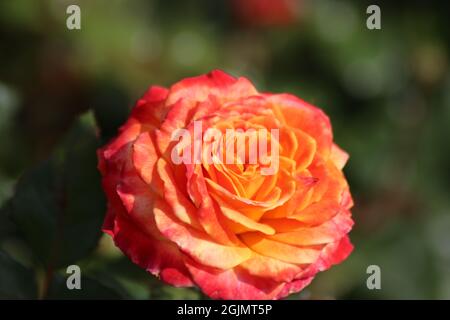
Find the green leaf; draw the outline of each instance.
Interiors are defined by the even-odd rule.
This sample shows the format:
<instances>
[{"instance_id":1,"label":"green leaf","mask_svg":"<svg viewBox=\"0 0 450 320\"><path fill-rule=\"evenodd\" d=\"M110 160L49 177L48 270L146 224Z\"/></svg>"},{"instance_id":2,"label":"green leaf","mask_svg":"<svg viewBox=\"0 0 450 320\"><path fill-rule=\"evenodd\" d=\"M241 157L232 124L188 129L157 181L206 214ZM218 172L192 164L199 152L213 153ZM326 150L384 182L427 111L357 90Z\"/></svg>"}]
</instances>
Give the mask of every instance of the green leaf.
<instances>
[{"instance_id":1,"label":"green leaf","mask_svg":"<svg viewBox=\"0 0 450 320\"><path fill-rule=\"evenodd\" d=\"M13 234L14 234L15 230L15 226L14 225L11 221L9 215L8 215L10 211L10 202L6 202L2 208L0 208L0 241Z\"/></svg>"},{"instance_id":2,"label":"green leaf","mask_svg":"<svg viewBox=\"0 0 450 320\"><path fill-rule=\"evenodd\" d=\"M130 113L130 98L124 89L117 83L109 79L105 81L105 79L98 82L93 93L91 98L96 120L100 130L103 141L106 142L116 135L119 127L124 124Z\"/></svg>"},{"instance_id":3,"label":"green leaf","mask_svg":"<svg viewBox=\"0 0 450 320\"><path fill-rule=\"evenodd\" d=\"M34 273L14 260L5 253L0 250L0 299L35 299L37 296L37 288Z\"/></svg>"},{"instance_id":4,"label":"green leaf","mask_svg":"<svg viewBox=\"0 0 450 320\"><path fill-rule=\"evenodd\" d=\"M101 226L105 210L105 203L101 186L97 165L96 151L98 144L93 123L93 117L89 115L81 118L73 127L61 145L56 150L51 158L23 175L19 181L15 193L10 203L10 215L20 234L28 244L37 260L42 263L48 268L56 268L69 265L88 254L96 245L101 233Z\"/></svg>"}]
</instances>

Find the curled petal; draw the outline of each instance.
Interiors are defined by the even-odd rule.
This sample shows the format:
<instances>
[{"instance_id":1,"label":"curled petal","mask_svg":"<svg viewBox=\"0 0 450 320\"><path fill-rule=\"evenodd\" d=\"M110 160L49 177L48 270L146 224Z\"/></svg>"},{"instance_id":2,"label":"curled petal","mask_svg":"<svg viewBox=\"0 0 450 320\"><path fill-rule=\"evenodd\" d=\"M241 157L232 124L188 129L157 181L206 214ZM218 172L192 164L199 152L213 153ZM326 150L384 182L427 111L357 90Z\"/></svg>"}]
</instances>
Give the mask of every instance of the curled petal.
<instances>
[{"instance_id":1,"label":"curled petal","mask_svg":"<svg viewBox=\"0 0 450 320\"><path fill-rule=\"evenodd\" d=\"M188 188L188 192L192 199L195 199L198 206L197 215L199 221L208 235L215 239L216 241L225 245L234 245L240 242L237 238L226 225L217 204L210 195L205 182L203 175L198 166L188 165L187 168Z\"/></svg>"},{"instance_id":2,"label":"curled petal","mask_svg":"<svg viewBox=\"0 0 450 320\"><path fill-rule=\"evenodd\" d=\"M154 184L154 178L155 172L154 168L158 158L158 154L153 140L149 132L144 132L137 138L133 145L133 152L132 157L133 163L137 171L140 176L148 185L153 186Z\"/></svg>"},{"instance_id":3,"label":"curled petal","mask_svg":"<svg viewBox=\"0 0 450 320\"><path fill-rule=\"evenodd\" d=\"M312 247L298 247L268 239L260 234L258 233L248 233L240 235L245 244L254 251L262 255L283 261L288 263L299 264L309 264L316 261L320 254L320 250Z\"/></svg>"},{"instance_id":4,"label":"curled petal","mask_svg":"<svg viewBox=\"0 0 450 320\"><path fill-rule=\"evenodd\" d=\"M291 282L303 271L302 267L296 264L284 262L280 260L254 253L253 257L246 261L241 265L248 273L254 276L265 278L272 279L278 282Z\"/></svg>"},{"instance_id":5,"label":"curled petal","mask_svg":"<svg viewBox=\"0 0 450 320\"><path fill-rule=\"evenodd\" d=\"M304 225L293 229L294 224L291 218L289 222L290 231L283 232L278 229L277 233L268 237L270 239L289 244L303 246L325 244L339 240L343 235L350 231L353 224L353 222L347 212L339 212L333 219L329 220L318 226L313 227ZM270 220L266 223L271 226ZM274 220L276 224L276 220Z\"/></svg>"},{"instance_id":6,"label":"curled petal","mask_svg":"<svg viewBox=\"0 0 450 320\"><path fill-rule=\"evenodd\" d=\"M349 155L335 144L333 144L331 149L330 158L336 166L337 168L341 170L345 165L349 158Z\"/></svg>"},{"instance_id":7,"label":"curled petal","mask_svg":"<svg viewBox=\"0 0 450 320\"><path fill-rule=\"evenodd\" d=\"M157 163L157 171L160 177L163 182L164 188L164 199L171 207L173 212L178 219L187 224L197 229L202 229L202 228L196 216L196 212L197 210L194 206L182 192L178 190L176 182L174 178L167 162L162 158L160 158Z\"/></svg>"},{"instance_id":8,"label":"curled petal","mask_svg":"<svg viewBox=\"0 0 450 320\"><path fill-rule=\"evenodd\" d=\"M293 293L296 293L300 291L304 288L309 285L314 278L313 276L309 277L295 280L289 283L286 283L282 289L278 294L276 298L276 299L280 299L285 297Z\"/></svg>"},{"instance_id":9,"label":"curled petal","mask_svg":"<svg viewBox=\"0 0 450 320\"><path fill-rule=\"evenodd\" d=\"M273 299L282 291L283 284L270 279L259 278L251 275L241 268L234 268L226 270L215 269L188 260L186 264L195 282L202 290L207 295L214 299L225 299L248 300L252 299L265 300Z\"/></svg>"},{"instance_id":10,"label":"curled petal","mask_svg":"<svg viewBox=\"0 0 450 320\"><path fill-rule=\"evenodd\" d=\"M232 208L227 206L223 202L220 206L220 208L225 217L233 222L234 228L235 233L240 233L250 231L258 231L265 234L270 235L275 234L275 230L271 227L263 223L256 222L240 212Z\"/></svg>"},{"instance_id":11,"label":"curled petal","mask_svg":"<svg viewBox=\"0 0 450 320\"><path fill-rule=\"evenodd\" d=\"M246 97L257 94L257 92L253 85L245 78L241 78L237 79L227 74L220 70L215 70L205 75L191 78L187 78L170 87L170 93L167 99L167 104L173 104L181 98L185 99L194 103L206 100L210 95L218 97L221 102L231 101L236 100L242 97Z\"/></svg>"},{"instance_id":12,"label":"curled petal","mask_svg":"<svg viewBox=\"0 0 450 320\"><path fill-rule=\"evenodd\" d=\"M237 246L227 246L216 243L213 239L207 237L207 235L196 230L186 225L179 221L170 213L171 209L166 205L162 201L158 200L155 205L154 212L156 223L158 228L164 236L177 244L180 249L190 255L196 261L204 265L221 269L226 269L233 268L251 257L251 251L243 245Z\"/></svg>"},{"instance_id":13,"label":"curled petal","mask_svg":"<svg viewBox=\"0 0 450 320\"><path fill-rule=\"evenodd\" d=\"M166 241L161 241L142 231L132 222L127 218L120 215L116 215L113 229L104 229L104 231L111 234L116 245L123 250L130 259L135 263L168 283L179 287L192 286L193 284L190 274L185 266L183 254L179 250L174 244Z\"/></svg>"},{"instance_id":14,"label":"curled petal","mask_svg":"<svg viewBox=\"0 0 450 320\"><path fill-rule=\"evenodd\" d=\"M267 94L267 98L270 102L277 116L282 122L291 127L300 129L316 140L317 144L317 150L319 155L326 159L328 158L332 144L332 136L331 125L328 117L323 112L323 111L292 95L288 94Z\"/></svg>"}]
</instances>

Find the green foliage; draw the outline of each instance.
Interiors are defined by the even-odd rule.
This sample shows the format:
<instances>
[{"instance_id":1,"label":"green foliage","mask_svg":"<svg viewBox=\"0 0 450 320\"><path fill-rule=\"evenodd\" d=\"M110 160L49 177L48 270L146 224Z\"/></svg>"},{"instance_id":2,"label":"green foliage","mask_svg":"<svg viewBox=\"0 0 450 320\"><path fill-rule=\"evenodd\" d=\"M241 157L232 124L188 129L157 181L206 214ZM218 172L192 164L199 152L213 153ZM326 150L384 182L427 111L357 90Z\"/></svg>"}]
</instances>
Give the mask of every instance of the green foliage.
<instances>
[{"instance_id":1,"label":"green foliage","mask_svg":"<svg viewBox=\"0 0 450 320\"><path fill-rule=\"evenodd\" d=\"M33 271L21 265L21 264L14 260L4 252L0 251L0 299L33 299L37 298L37 289L36 282Z\"/></svg>"},{"instance_id":2,"label":"green foliage","mask_svg":"<svg viewBox=\"0 0 450 320\"><path fill-rule=\"evenodd\" d=\"M23 175L18 182L15 194L9 204L9 215L21 235L29 245L36 259L46 267L56 268L71 264L83 257L95 247L100 236L100 228L105 210L103 192L101 187L99 174L96 168L96 150L98 145L93 126L80 120L72 128L60 147L56 149L52 157Z\"/></svg>"},{"instance_id":3,"label":"green foliage","mask_svg":"<svg viewBox=\"0 0 450 320\"><path fill-rule=\"evenodd\" d=\"M110 80L104 80L97 85L92 91L92 102L97 123L101 133L102 141L106 143L110 139L115 136L119 127L124 124L129 115L130 107L130 100L127 94L120 85Z\"/></svg>"},{"instance_id":4,"label":"green foliage","mask_svg":"<svg viewBox=\"0 0 450 320\"><path fill-rule=\"evenodd\" d=\"M84 290L67 290L64 279L54 272L77 262L92 252L96 247L101 234L101 226L105 210L105 202L97 168L96 150L99 146L94 118L90 112L76 121L63 140L50 157L24 173L17 183L14 195L0 211L0 238L15 235L24 241L28 247L35 267L44 270L45 276L43 280L49 288L44 293L48 298L92 297L118 298L122 296L93 278L83 278ZM2 282L2 295L6 296L8 286L12 297L23 298L37 296L36 289L30 288L34 271L26 269L2 253L0 277L6 277Z\"/></svg>"}]
</instances>

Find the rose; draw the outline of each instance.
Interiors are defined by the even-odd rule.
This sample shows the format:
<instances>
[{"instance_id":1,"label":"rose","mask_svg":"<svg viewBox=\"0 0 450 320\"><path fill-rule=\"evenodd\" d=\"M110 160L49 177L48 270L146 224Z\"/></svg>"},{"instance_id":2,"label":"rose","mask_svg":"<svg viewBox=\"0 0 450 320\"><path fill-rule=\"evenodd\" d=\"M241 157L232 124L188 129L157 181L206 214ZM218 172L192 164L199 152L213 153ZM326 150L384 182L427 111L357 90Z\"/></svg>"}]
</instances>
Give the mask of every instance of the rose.
<instances>
[{"instance_id":1,"label":"rose","mask_svg":"<svg viewBox=\"0 0 450 320\"><path fill-rule=\"evenodd\" d=\"M328 117L319 109L289 94L261 94L244 78L236 79L220 71L214 71L206 75L182 80L169 88L151 87L138 102L116 138L98 151L100 170L103 176L103 186L108 199L108 209L103 228L113 238L116 245L135 263L173 286L198 286L207 295L213 298L234 299L277 299L299 291L311 282L316 273L344 260L352 250L348 235L353 223L350 212L352 201L347 183L341 170L348 158L347 154L333 143L331 127ZM280 141L267 140L269 144L278 143L279 147L278 168L274 174L261 175L263 164L204 162L203 150L199 161L174 163L173 150L181 143L173 137L174 133L183 128L193 133L193 123L201 121L203 134L209 128L215 128L222 132L227 128L253 128L278 129ZM215 141L203 138L199 141L206 147ZM187 142L192 151L197 139ZM251 142L245 142L246 149L251 148Z\"/></svg>"}]
</instances>

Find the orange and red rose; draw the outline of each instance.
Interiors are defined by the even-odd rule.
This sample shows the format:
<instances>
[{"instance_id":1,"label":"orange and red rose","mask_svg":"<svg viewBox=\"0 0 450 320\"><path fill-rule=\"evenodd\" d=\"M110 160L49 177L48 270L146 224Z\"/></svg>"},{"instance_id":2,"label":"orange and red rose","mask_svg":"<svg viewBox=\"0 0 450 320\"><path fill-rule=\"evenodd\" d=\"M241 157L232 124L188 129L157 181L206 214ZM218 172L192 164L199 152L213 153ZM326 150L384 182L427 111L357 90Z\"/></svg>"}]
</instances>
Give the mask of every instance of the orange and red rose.
<instances>
[{"instance_id":1,"label":"orange and red rose","mask_svg":"<svg viewBox=\"0 0 450 320\"><path fill-rule=\"evenodd\" d=\"M330 120L321 110L292 95L259 93L246 78L237 79L220 71L214 71L206 75L182 80L169 88L151 87L137 103L128 120L121 128L117 137L98 151L100 170L103 176L103 186L108 199L108 210L103 229L113 238L116 245L135 263L173 286L197 286L211 298L234 299L278 299L301 290L311 282L316 273L342 261L349 255L352 249L348 236L353 224L350 211L353 202L342 169L349 156L333 142ZM180 129L192 130L194 121L202 121L202 134L208 129L277 129L279 150L276 174L262 174L263 164L211 162L204 161L189 163L174 163L172 155L177 143L173 138L173 133Z\"/></svg>"}]
</instances>

